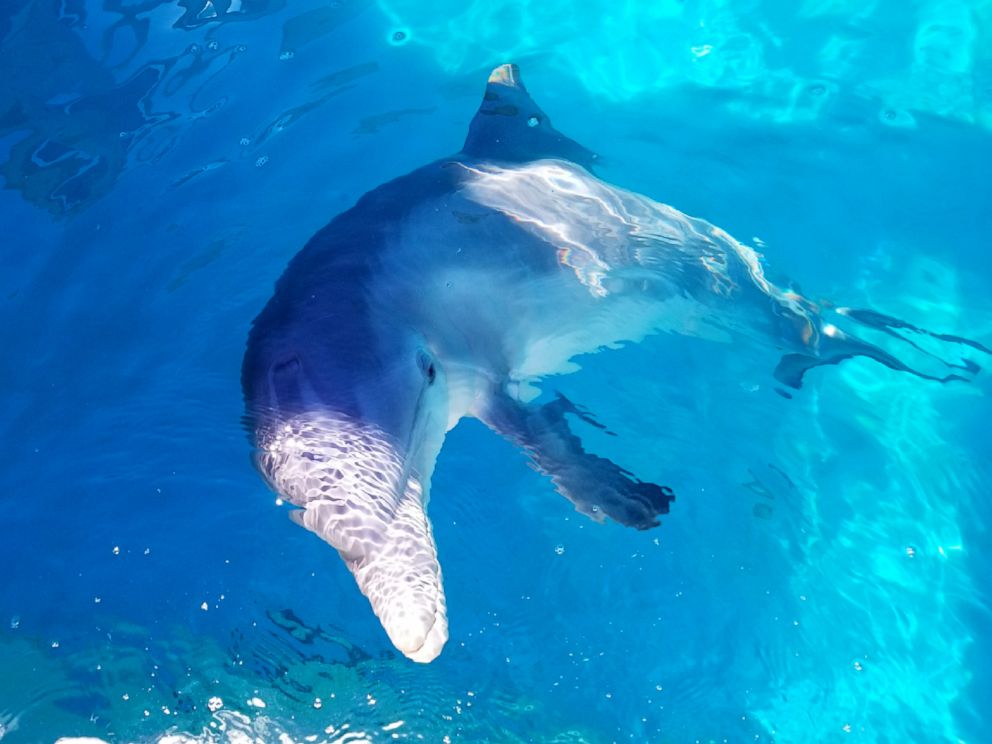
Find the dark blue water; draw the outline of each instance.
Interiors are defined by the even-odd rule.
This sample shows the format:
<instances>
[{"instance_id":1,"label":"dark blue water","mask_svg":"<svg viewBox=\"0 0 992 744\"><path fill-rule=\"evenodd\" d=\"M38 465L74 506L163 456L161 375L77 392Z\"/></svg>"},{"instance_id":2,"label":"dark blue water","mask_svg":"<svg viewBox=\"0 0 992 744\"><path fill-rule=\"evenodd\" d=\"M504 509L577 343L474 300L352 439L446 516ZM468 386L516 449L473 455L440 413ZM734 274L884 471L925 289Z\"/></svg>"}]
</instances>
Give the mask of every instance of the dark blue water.
<instances>
[{"instance_id":1,"label":"dark blue water","mask_svg":"<svg viewBox=\"0 0 992 744\"><path fill-rule=\"evenodd\" d=\"M452 637L441 658L424 668L396 654L334 551L291 523L250 465L239 378L247 331L287 262L314 232L370 188L460 148L492 65L514 60L557 128L600 154L599 176L719 225L763 253L770 277L799 285L806 296L889 313L929 328L992 344L992 264L988 256L992 154L992 4L983 1L827 2L486 3L67 0L0 4L0 452L0 741L15 743L88 736L111 742L388 740L602 742L987 742L992 648L988 479L992 476L990 377L940 386L860 359L814 371L790 401L774 393L772 352L672 336L581 358L581 372L554 380L553 388L589 407L618 437L583 428L586 446L646 479L677 486L678 499L660 529L642 533L584 519L514 449L471 421L450 432L435 475L430 513L445 574Z\"/></svg>"}]
</instances>

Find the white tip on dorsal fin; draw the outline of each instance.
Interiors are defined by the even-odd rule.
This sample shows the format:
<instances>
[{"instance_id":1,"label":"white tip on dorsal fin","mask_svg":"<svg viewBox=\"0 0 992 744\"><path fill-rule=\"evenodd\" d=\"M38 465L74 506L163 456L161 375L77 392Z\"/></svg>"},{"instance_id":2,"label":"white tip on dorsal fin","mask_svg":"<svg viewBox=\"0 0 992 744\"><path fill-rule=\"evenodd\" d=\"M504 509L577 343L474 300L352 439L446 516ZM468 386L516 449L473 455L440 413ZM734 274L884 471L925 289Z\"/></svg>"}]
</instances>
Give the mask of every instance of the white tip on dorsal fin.
<instances>
[{"instance_id":1,"label":"white tip on dorsal fin","mask_svg":"<svg viewBox=\"0 0 992 744\"><path fill-rule=\"evenodd\" d=\"M488 84L499 84L514 87L522 87L522 83L520 79L519 67L511 63L498 65L491 73L488 79Z\"/></svg>"}]
</instances>

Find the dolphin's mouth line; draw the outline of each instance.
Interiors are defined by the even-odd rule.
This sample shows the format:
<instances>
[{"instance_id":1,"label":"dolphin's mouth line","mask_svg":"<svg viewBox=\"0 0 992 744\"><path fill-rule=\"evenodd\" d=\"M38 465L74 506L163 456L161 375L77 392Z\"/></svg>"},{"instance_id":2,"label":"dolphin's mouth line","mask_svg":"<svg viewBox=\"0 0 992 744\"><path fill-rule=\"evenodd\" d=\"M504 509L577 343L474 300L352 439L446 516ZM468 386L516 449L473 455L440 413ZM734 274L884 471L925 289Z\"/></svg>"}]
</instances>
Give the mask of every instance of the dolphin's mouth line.
<instances>
[{"instance_id":1,"label":"dolphin's mouth line","mask_svg":"<svg viewBox=\"0 0 992 744\"><path fill-rule=\"evenodd\" d=\"M414 661L422 663L427 662L436 657L436 653L431 654L430 658L422 657L422 654L425 650L432 651L432 643L435 639L432 637L436 628L438 627L439 617L437 609L435 609L434 619L431 625L427 630L425 634L423 643L415 650L406 653L407 657ZM439 597L435 595L435 608L437 608Z\"/></svg>"},{"instance_id":2,"label":"dolphin's mouth line","mask_svg":"<svg viewBox=\"0 0 992 744\"><path fill-rule=\"evenodd\" d=\"M405 444L405 451L406 455L403 459L402 469L397 482L397 500L401 499L405 492L411 474L414 470L413 463L422 446L422 437L420 436L426 425L424 418L429 418L429 412L425 417L423 402L429 384L425 379L419 390L410 427Z\"/></svg>"}]
</instances>

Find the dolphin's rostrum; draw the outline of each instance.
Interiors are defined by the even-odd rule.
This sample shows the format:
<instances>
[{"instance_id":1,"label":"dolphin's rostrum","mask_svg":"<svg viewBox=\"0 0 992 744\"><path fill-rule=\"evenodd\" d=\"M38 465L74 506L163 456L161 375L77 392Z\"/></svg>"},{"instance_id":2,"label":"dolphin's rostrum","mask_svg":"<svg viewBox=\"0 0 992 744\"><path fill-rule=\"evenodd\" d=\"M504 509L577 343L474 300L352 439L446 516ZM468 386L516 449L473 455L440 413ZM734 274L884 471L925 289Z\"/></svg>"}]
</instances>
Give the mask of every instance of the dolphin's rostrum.
<instances>
[{"instance_id":1,"label":"dolphin's rostrum","mask_svg":"<svg viewBox=\"0 0 992 744\"><path fill-rule=\"evenodd\" d=\"M574 370L573 356L664 331L735 342L761 342L784 350L775 377L796 389L808 369L861 354L895 369L942 381L970 378L978 369L970 359L953 363L907 338L988 353L984 347L957 337L930 333L879 313L845 309L829 311L766 280L756 254L718 228L642 196L606 184L589 173L596 156L558 132L526 92L515 65L503 65L494 70L462 151L374 189L317 233L289 265L251 330L241 376L257 466L270 485L296 509L292 518L338 550L395 646L411 659L427 663L439 654L449 635L441 571L426 509L432 472L446 433L463 417L475 417L522 448L580 512L640 529L656 526L675 496L669 488L639 481L610 461L585 451L565 415L589 416L562 396L544 405L531 404L541 377ZM920 360L942 370L925 372L841 329L852 322L880 329Z\"/></svg>"}]
</instances>

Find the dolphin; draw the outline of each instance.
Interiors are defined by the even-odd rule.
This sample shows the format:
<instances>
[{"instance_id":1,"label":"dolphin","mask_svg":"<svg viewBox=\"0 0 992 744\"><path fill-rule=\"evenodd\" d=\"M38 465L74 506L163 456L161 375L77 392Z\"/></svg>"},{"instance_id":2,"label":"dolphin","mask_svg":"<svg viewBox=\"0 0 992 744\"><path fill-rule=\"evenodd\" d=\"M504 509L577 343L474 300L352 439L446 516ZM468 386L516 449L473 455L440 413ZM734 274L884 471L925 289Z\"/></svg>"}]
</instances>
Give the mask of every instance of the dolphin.
<instances>
[{"instance_id":1,"label":"dolphin","mask_svg":"<svg viewBox=\"0 0 992 744\"><path fill-rule=\"evenodd\" d=\"M431 662L449 638L442 574L426 509L435 464L447 432L465 417L475 417L525 452L580 513L640 529L653 528L675 498L671 488L641 481L609 460L586 451L569 426L568 415L594 422L589 413L562 396L541 405L534 402L541 378L576 370L575 356L666 332L736 343L767 343L785 352L773 375L785 387L799 388L806 370L859 355L940 382L970 378L978 369L974 362L950 363L914 340L965 345L989 354L989 349L960 337L931 333L875 311L823 307L766 279L757 253L708 222L600 180L591 173L597 155L560 133L530 97L514 64L494 69L461 151L380 186L317 232L289 264L250 330L241 377L256 466L271 487L293 507L291 518L337 550L396 648L415 662ZM853 323L879 329L940 366L944 374L918 371L889 352L842 329Z\"/></svg>"}]
</instances>

